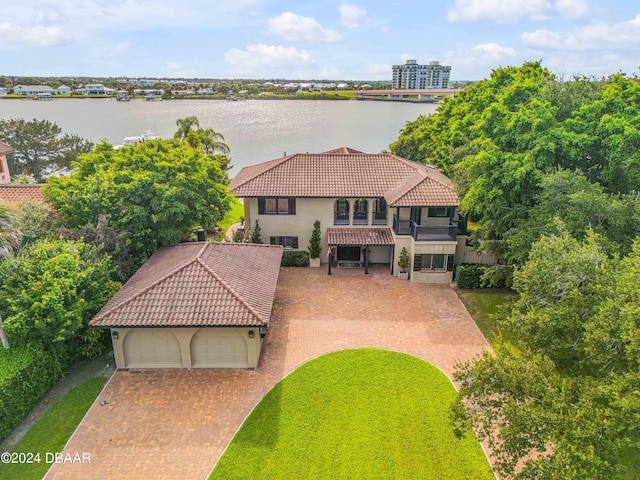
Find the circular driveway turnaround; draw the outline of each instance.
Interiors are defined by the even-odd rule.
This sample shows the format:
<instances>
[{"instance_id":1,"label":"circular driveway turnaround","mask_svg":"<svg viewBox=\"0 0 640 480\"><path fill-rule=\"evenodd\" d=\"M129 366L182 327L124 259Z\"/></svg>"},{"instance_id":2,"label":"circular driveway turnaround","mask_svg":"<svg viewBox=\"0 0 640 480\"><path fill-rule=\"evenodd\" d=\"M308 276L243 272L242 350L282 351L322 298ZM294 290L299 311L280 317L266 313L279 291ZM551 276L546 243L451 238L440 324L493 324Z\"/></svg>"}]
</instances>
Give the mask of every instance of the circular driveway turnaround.
<instances>
[{"instance_id":1,"label":"circular driveway turnaround","mask_svg":"<svg viewBox=\"0 0 640 480\"><path fill-rule=\"evenodd\" d=\"M280 273L271 325L258 368L254 370L236 369L153 369L116 372L87 414L63 451L72 455L89 453L91 462L54 464L45 478L70 480L91 478L120 479L204 479L248 414L274 384L302 363L328 352L350 348L374 347L404 352L432 363L451 378L455 363L473 358L489 346L453 290L447 285L414 284L392 277L384 267L374 266L366 276L362 270L334 269L332 276L328 276L325 269L285 268Z\"/></svg>"}]
</instances>

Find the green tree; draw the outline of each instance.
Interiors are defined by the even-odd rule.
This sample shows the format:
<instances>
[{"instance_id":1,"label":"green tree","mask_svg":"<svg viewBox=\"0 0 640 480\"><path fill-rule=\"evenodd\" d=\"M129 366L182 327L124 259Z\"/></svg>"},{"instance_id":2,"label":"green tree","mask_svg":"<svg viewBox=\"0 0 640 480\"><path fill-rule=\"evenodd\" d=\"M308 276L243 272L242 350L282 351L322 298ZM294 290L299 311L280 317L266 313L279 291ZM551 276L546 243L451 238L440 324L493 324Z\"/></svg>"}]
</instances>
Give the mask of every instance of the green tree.
<instances>
[{"instance_id":1,"label":"green tree","mask_svg":"<svg viewBox=\"0 0 640 480\"><path fill-rule=\"evenodd\" d=\"M35 348L52 352L64 363L72 360L74 344L91 319L115 291L116 287L111 280L112 267L110 257L99 257L97 248L80 242L45 240L31 246L21 255L5 261L0 267L1 288L0 311L5 313L4 326L12 342L17 345L29 345Z\"/></svg>"},{"instance_id":2,"label":"green tree","mask_svg":"<svg viewBox=\"0 0 640 480\"><path fill-rule=\"evenodd\" d=\"M19 245L22 239L22 233L18 226L13 213L4 207L0 205L0 260L8 258L13 254L13 250Z\"/></svg>"},{"instance_id":3,"label":"green tree","mask_svg":"<svg viewBox=\"0 0 640 480\"><path fill-rule=\"evenodd\" d=\"M223 135L212 128L201 128L197 117L192 116L176 120L178 129L174 135L174 139L187 143L194 148L200 146L205 153L218 163L223 170L229 170L229 160L228 156L230 152L229 146L225 143Z\"/></svg>"},{"instance_id":4,"label":"green tree","mask_svg":"<svg viewBox=\"0 0 640 480\"><path fill-rule=\"evenodd\" d=\"M310 238L309 245L309 257L315 259L320 257L321 249L321 223L317 219L314 223L312 234Z\"/></svg>"},{"instance_id":5,"label":"green tree","mask_svg":"<svg viewBox=\"0 0 640 480\"><path fill-rule=\"evenodd\" d=\"M8 119L10 120L0 120L0 141L10 145L14 151L8 155L8 161L11 172L16 175L24 174L33 176L36 181L43 181L47 174L58 168L68 167L82 154L91 151L94 144L75 135L62 134L62 130L57 124L44 120Z\"/></svg>"},{"instance_id":6,"label":"green tree","mask_svg":"<svg viewBox=\"0 0 640 480\"><path fill-rule=\"evenodd\" d=\"M58 211L65 226L70 229L77 229L97 222L102 213L110 224L119 233L127 232L126 246L133 257L134 266L139 265L161 245L174 243L188 237L194 227L199 225L210 231L216 223L221 220L229 207L228 190L223 182L224 174L201 150L176 141L150 140L138 145L117 150L108 144L99 144L92 153L83 156L77 165L78 171L65 178L51 178L44 188L45 195Z\"/></svg>"},{"instance_id":7,"label":"green tree","mask_svg":"<svg viewBox=\"0 0 640 480\"><path fill-rule=\"evenodd\" d=\"M503 478L548 480L585 478L622 479L628 466L638 470L640 431L632 419L640 416L640 399L638 395L640 352L640 295L637 280L640 269L640 243L636 242L629 255L621 259L606 257L598 235L588 231L583 241L578 241L565 231L557 236L543 236L532 248L528 262L515 273L514 285L520 295L513 312L498 324L514 343L496 347L495 355L487 353L477 360L458 366L454 378L460 383L459 398L453 409L453 420L463 425L473 424L481 437L487 439L497 460L495 467Z\"/></svg>"},{"instance_id":8,"label":"green tree","mask_svg":"<svg viewBox=\"0 0 640 480\"><path fill-rule=\"evenodd\" d=\"M260 244L262 244L261 233L261 228L259 224L259 221L256 219L254 227L252 232L251 233L251 243Z\"/></svg>"},{"instance_id":9,"label":"green tree","mask_svg":"<svg viewBox=\"0 0 640 480\"><path fill-rule=\"evenodd\" d=\"M559 169L543 175L540 184L540 193L536 196L535 205L528 210L527 217L504 234L507 246L508 260L521 266L527 259L532 245L544 235L560 235L560 224L577 240L583 240L590 229L601 236L609 253L627 254L631 249L634 239L640 232L640 202L631 195L613 195L606 193L601 185L590 182L582 172Z\"/></svg>"}]
</instances>

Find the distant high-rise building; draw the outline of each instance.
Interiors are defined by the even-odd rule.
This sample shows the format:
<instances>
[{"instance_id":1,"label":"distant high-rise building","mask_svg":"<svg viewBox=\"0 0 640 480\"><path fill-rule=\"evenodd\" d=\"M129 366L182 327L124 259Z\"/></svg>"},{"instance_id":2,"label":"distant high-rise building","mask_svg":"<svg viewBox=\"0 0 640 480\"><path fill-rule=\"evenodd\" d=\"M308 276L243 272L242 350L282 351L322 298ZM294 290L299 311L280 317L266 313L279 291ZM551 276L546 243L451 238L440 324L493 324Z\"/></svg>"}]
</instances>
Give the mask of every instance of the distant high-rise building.
<instances>
[{"instance_id":1,"label":"distant high-rise building","mask_svg":"<svg viewBox=\"0 0 640 480\"><path fill-rule=\"evenodd\" d=\"M405 65L393 65L393 89L441 89L448 88L451 70L451 66L440 65L438 61L430 61L428 65L419 65L416 60L407 60Z\"/></svg>"}]
</instances>

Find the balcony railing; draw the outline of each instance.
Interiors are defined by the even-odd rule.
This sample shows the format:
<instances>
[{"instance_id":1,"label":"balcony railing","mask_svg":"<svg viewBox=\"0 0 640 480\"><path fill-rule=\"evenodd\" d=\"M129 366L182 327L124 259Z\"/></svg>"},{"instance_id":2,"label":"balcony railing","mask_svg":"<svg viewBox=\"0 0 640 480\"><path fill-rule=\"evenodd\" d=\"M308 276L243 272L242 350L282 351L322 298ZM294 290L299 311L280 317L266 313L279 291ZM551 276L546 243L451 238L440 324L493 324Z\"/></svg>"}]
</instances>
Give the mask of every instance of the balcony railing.
<instances>
[{"instance_id":1,"label":"balcony railing","mask_svg":"<svg viewBox=\"0 0 640 480\"><path fill-rule=\"evenodd\" d=\"M387 212L385 211L374 211L373 214L373 225L387 225Z\"/></svg>"},{"instance_id":2,"label":"balcony railing","mask_svg":"<svg viewBox=\"0 0 640 480\"><path fill-rule=\"evenodd\" d=\"M334 225L349 225L349 212L334 212Z\"/></svg>"},{"instance_id":3,"label":"balcony railing","mask_svg":"<svg viewBox=\"0 0 640 480\"><path fill-rule=\"evenodd\" d=\"M366 212L354 212L353 215L353 225L368 225L368 212L364 211Z\"/></svg>"},{"instance_id":4,"label":"balcony railing","mask_svg":"<svg viewBox=\"0 0 640 480\"><path fill-rule=\"evenodd\" d=\"M394 214L393 229L396 235L411 235L415 241L455 241L457 236L458 226L457 224L453 224L442 226L419 225L410 220L399 220Z\"/></svg>"},{"instance_id":5,"label":"balcony railing","mask_svg":"<svg viewBox=\"0 0 640 480\"><path fill-rule=\"evenodd\" d=\"M393 215L393 231L398 235L411 235L412 231L412 225L411 227L412 222L409 220L400 220L397 215Z\"/></svg>"}]
</instances>

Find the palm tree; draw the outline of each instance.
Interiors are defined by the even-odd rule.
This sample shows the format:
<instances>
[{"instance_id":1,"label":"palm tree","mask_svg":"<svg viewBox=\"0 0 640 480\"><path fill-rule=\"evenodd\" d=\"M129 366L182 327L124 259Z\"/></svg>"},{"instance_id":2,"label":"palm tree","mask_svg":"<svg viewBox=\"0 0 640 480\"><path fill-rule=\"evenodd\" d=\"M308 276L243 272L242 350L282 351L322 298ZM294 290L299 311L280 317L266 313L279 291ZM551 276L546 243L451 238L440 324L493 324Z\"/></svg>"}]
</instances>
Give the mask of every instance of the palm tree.
<instances>
[{"instance_id":1,"label":"palm tree","mask_svg":"<svg viewBox=\"0 0 640 480\"><path fill-rule=\"evenodd\" d=\"M182 141L186 140L187 137L190 131L199 129L199 122L198 118L194 116L190 116L182 119L178 119L176 122L178 129L174 135L174 139Z\"/></svg>"},{"instance_id":2,"label":"palm tree","mask_svg":"<svg viewBox=\"0 0 640 480\"><path fill-rule=\"evenodd\" d=\"M12 215L5 207L0 207L0 259L5 259L11 256L13 252L13 249L19 245L22 237L21 233L16 226ZM4 349L9 349L10 345L5 331L3 325L3 321L0 313L0 341Z\"/></svg>"},{"instance_id":3,"label":"palm tree","mask_svg":"<svg viewBox=\"0 0 640 480\"><path fill-rule=\"evenodd\" d=\"M11 256L15 247L19 245L22 238L22 234L18 228L11 212L4 207L0 207L0 260L5 259Z\"/></svg>"},{"instance_id":4,"label":"palm tree","mask_svg":"<svg viewBox=\"0 0 640 480\"><path fill-rule=\"evenodd\" d=\"M227 156L230 152L229 146L225 144L223 135L212 128L200 128L198 117L193 116L176 120L178 129L174 135L174 139L184 142L186 141L191 145L195 147L199 143L204 152L209 155L222 154Z\"/></svg>"}]
</instances>

